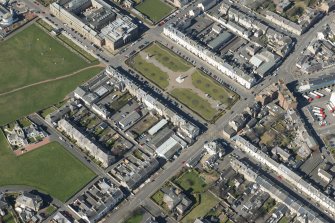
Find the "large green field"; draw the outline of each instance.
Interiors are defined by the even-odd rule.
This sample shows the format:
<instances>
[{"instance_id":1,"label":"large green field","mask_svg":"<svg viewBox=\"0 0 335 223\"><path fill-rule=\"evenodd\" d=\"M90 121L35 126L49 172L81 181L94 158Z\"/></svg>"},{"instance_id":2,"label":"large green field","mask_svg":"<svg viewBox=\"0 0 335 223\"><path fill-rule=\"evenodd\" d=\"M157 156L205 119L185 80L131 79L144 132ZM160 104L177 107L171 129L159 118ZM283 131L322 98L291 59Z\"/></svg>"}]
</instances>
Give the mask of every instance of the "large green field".
<instances>
[{"instance_id":1,"label":"large green field","mask_svg":"<svg viewBox=\"0 0 335 223\"><path fill-rule=\"evenodd\" d=\"M142 3L141 3L135 7L136 9L147 16L148 16L149 19L155 23L159 22L162 19L168 15L173 9L172 7L160 0L143 0Z\"/></svg>"},{"instance_id":2,"label":"large green field","mask_svg":"<svg viewBox=\"0 0 335 223\"><path fill-rule=\"evenodd\" d=\"M145 77L152 81L154 83L161 88L164 89L169 85L169 79L168 75L159 68L152 64L145 61L138 53L136 56L128 61L129 65L131 66L139 72Z\"/></svg>"},{"instance_id":3,"label":"large green field","mask_svg":"<svg viewBox=\"0 0 335 223\"><path fill-rule=\"evenodd\" d=\"M192 74L192 82L194 86L210 96L215 100L224 104L228 106L232 105L235 101L239 98L237 94L220 85L213 80L208 77L204 74L197 70L197 71Z\"/></svg>"},{"instance_id":4,"label":"large green field","mask_svg":"<svg viewBox=\"0 0 335 223\"><path fill-rule=\"evenodd\" d=\"M197 113L205 119L205 120L210 121L214 118L217 113L218 113L216 109L212 108L211 104L203 98L190 89L177 88L173 90L172 89L171 95L174 97L189 108Z\"/></svg>"},{"instance_id":5,"label":"large green field","mask_svg":"<svg viewBox=\"0 0 335 223\"><path fill-rule=\"evenodd\" d=\"M27 185L39 189L64 202L67 200L94 178L95 174L82 163L74 157L59 144L55 142L46 145L34 151L29 152L21 156L17 157L11 151L3 134L1 132L0 137L0 185Z\"/></svg>"},{"instance_id":6,"label":"large green field","mask_svg":"<svg viewBox=\"0 0 335 223\"><path fill-rule=\"evenodd\" d=\"M89 66L84 60L66 48L36 25L31 25L31 26L23 30L11 38L5 41L0 43L0 93L6 92L13 89L37 82L62 76L83 68Z\"/></svg>"},{"instance_id":7,"label":"large green field","mask_svg":"<svg viewBox=\"0 0 335 223\"><path fill-rule=\"evenodd\" d=\"M45 108L62 100L69 92L73 91L76 87L94 76L103 69L100 67L93 67L95 68L90 68L75 75L67 78L43 84L31 87L12 93L0 97L0 125L6 124L21 117Z\"/></svg>"},{"instance_id":8,"label":"large green field","mask_svg":"<svg viewBox=\"0 0 335 223\"><path fill-rule=\"evenodd\" d=\"M159 45L160 44L152 44L144 50L146 52L151 56L155 58L158 62L166 67L172 71L177 72L185 72L191 68L192 66L187 63L184 59L180 58L180 57L164 47Z\"/></svg>"}]
</instances>

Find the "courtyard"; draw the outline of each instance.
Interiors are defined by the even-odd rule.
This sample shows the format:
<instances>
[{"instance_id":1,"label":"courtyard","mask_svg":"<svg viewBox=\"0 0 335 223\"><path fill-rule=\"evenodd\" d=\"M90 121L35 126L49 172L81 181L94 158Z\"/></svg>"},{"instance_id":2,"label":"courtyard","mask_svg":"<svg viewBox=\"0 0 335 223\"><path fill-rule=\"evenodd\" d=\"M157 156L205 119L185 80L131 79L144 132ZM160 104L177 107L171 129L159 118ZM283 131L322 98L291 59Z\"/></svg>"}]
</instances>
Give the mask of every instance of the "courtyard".
<instances>
[{"instance_id":1,"label":"courtyard","mask_svg":"<svg viewBox=\"0 0 335 223\"><path fill-rule=\"evenodd\" d=\"M157 23L158 22L162 19L168 15L172 12L173 8L169 5L160 0L143 0L136 6L135 7L136 9L148 17L153 23Z\"/></svg>"}]
</instances>

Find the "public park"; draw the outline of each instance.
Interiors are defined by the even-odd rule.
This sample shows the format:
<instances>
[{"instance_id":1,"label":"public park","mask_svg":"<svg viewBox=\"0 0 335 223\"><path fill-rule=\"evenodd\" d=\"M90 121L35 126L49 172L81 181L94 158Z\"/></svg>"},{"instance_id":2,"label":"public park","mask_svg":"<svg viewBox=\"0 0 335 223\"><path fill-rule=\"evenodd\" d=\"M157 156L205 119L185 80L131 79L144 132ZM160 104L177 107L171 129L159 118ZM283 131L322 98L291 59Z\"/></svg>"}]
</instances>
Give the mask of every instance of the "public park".
<instances>
[{"instance_id":1,"label":"public park","mask_svg":"<svg viewBox=\"0 0 335 223\"><path fill-rule=\"evenodd\" d=\"M229 109L239 98L237 94L216 82L210 77L164 46L158 43L153 43L132 57L128 59L127 64L162 89L207 121L215 121L216 118L220 117L225 109Z\"/></svg>"}]
</instances>

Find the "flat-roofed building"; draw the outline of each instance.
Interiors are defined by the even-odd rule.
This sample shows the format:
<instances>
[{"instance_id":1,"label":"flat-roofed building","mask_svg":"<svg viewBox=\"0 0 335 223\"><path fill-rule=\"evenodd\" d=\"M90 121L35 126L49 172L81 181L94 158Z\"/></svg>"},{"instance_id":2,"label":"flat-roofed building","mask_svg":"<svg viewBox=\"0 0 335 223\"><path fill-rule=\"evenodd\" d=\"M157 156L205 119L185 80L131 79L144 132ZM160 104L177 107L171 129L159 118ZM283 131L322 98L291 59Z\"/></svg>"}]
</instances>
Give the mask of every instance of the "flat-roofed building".
<instances>
[{"instance_id":1,"label":"flat-roofed building","mask_svg":"<svg viewBox=\"0 0 335 223\"><path fill-rule=\"evenodd\" d=\"M118 18L103 28L101 30L102 37L105 39L105 44L108 49L113 50L117 49L138 37L138 27L137 25L133 23L131 18L127 16L123 16L123 17Z\"/></svg>"},{"instance_id":2,"label":"flat-roofed building","mask_svg":"<svg viewBox=\"0 0 335 223\"><path fill-rule=\"evenodd\" d=\"M148 132L150 135L154 135L156 133L168 123L169 122L165 119L160 120L157 124L156 124L149 129Z\"/></svg>"},{"instance_id":3,"label":"flat-roofed building","mask_svg":"<svg viewBox=\"0 0 335 223\"><path fill-rule=\"evenodd\" d=\"M130 17L120 14L119 11L103 0L64 0L62 1L58 1L50 4L50 12L59 19L70 27L74 29L94 44L100 47L106 46L109 50L114 50L131 41L138 36L138 30L137 25L133 23Z\"/></svg>"}]
</instances>

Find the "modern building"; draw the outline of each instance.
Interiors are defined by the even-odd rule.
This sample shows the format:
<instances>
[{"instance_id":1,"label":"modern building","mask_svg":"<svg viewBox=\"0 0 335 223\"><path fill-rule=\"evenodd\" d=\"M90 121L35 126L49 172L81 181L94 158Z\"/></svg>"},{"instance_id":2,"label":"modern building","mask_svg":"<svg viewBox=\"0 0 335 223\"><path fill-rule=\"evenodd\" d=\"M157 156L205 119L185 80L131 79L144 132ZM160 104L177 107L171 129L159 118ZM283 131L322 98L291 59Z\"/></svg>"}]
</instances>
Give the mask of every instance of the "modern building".
<instances>
[{"instance_id":1,"label":"modern building","mask_svg":"<svg viewBox=\"0 0 335 223\"><path fill-rule=\"evenodd\" d=\"M4 7L1 4L0 6L0 30L13 24L18 21L18 17L17 16L14 12L12 8L9 10L8 10Z\"/></svg>"},{"instance_id":2,"label":"modern building","mask_svg":"<svg viewBox=\"0 0 335 223\"><path fill-rule=\"evenodd\" d=\"M133 23L131 18L127 16L123 16L123 17L118 18L107 25L103 28L101 30L101 34L105 41L105 47L113 51L121 47L134 40L138 37L138 26Z\"/></svg>"},{"instance_id":3,"label":"modern building","mask_svg":"<svg viewBox=\"0 0 335 223\"><path fill-rule=\"evenodd\" d=\"M181 138L174 134L172 134L169 138L160 145L157 148L155 152L157 153L157 155L167 160L171 158L174 155L180 150L186 147L187 144Z\"/></svg>"},{"instance_id":4,"label":"modern building","mask_svg":"<svg viewBox=\"0 0 335 223\"><path fill-rule=\"evenodd\" d=\"M73 220L66 215L61 212L57 212L52 218L50 222L53 223L74 223L74 220Z\"/></svg>"},{"instance_id":5,"label":"modern building","mask_svg":"<svg viewBox=\"0 0 335 223\"><path fill-rule=\"evenodd\" d=\"M15 207L17 208L24 209L28 209L37 212L40 210L43 204L43 201L41 197L37 195L32 194L29 192L23 192L22 194L18 196L15 203Z\"/></svg>"},{"instance_id":6,"label":"modern building","mask_svg":"<svg viewBox=\"0 0 335 223\"><path fill-rule=\"evenodd\" d=\"M50 4L50 12L59 19L78 32L98 47L105 47L110 50L114 50L122 46L137 37L137 26L133 23L131 18L127 16L119 14L119 12L109 4L103 0L62 0Z\"/></svg>"}]
</instances>

